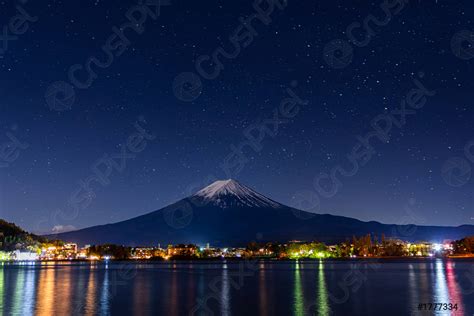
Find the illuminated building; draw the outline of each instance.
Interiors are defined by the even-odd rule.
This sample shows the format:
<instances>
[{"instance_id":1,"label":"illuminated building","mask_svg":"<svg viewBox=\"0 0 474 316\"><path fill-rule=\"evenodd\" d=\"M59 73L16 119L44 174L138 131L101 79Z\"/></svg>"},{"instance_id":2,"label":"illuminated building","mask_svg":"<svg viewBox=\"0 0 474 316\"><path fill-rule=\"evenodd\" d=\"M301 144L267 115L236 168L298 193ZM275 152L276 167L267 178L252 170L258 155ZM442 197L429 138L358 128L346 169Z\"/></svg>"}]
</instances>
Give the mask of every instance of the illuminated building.
<instances>
[{"instance_id":1,"label":"illuminated building","mask_svg":"<svg viewBox=\"0 0 474 316\"><path fill-rule=\"evenodd\" d=\"M23 251L17 250L12 253L12 259L16 261L31 261L38 260L39 257L37 253L32 252L28 251Z\"/></svg>"},{"instance_id":2,"label":"illuminated building","mask_svg":"<svg viewBox=\"0 0 474 316\"><path fill-rule=\"evenodd\" d=\"M68 243L61 246L47 245L41 249L41 253L39 257L42 260L72 260L77 258L77 244L73 243Z\"/></svg>"}]
</instances>

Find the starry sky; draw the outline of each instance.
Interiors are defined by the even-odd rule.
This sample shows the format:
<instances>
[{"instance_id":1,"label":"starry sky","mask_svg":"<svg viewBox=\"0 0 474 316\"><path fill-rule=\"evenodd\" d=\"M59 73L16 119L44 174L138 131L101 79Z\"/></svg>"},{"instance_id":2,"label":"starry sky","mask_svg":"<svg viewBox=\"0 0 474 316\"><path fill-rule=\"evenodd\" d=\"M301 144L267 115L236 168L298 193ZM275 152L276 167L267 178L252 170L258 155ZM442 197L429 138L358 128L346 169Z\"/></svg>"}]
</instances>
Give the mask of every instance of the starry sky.
<instances>
[{"instance_id":1,"label":"starry sky","mask_svg":"<svg viewBox=\"0 0 474 316\"><path fill-rule=\"evenodd\" d=\"M0 25L4 25L0 49L0 147L0 217L39 234L119 221L156 210L189 195L214 180L232 177L279 202L313 211L397 224L448 225L474 224L474 179L470 179L474 160L465 150L474 140L473 120L474 62L474 4L470 1L391 1L390 20L371 25L372 34L362 46L348 37L348 25L363 25L367 17L385 18L382 1L279 1L269 8L251 23L253 35L240 40L237 52L230 39L256 11L254 1L147 1L100 0L68 1L12 1L0 1ZM373 156L351 176L340 176L337 192L324 196L315 188L315 178L340 166L349 169L348 157L359 138L371 132L374 118L398 110L402 101L416 87L415 80L432 93L416 114L407 115L402 127L393 126L386 142L372 138ZM94 168L105 156L108 166L114 166L106 178L91 184L87 205L71 211L71 196L95 173ZM234 149L240 146L245 160L238 170L229 174L222 166ZM106 55L102 48L112 37L118 43L121 28L126 38L105 65ZM117 160L131 138L142 141L135 153L129 155L125 164ZM221 70L211 78L208 74L217 66L208 60L219 49L234 53L220 56ZM298 97L292 117L282 117L280 104ZM248 146L248 130L255 126L260 142ZM92 65L94 76L89 78L87 67L93 59L103 61L102 66ZM356 39L364 40L364 28L358 27L354 32ZM134 31L130 25L130 17L139 20ZM16 37L5 45L5 34Z\"/></svg>"}]
</instances>

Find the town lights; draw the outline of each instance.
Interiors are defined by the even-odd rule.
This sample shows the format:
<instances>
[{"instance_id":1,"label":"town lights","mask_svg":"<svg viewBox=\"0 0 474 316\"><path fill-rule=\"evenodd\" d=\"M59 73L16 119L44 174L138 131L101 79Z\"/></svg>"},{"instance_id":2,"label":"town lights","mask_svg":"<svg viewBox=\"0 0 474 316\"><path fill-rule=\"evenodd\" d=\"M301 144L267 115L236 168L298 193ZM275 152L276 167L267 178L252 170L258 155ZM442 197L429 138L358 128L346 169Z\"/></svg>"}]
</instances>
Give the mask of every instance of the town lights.
<instances>
[{"instance_id":1,"label":"town lights","mask_svg":"<svg viewBox=\"0 0 474 316\"><path fill-rule=\"evenodd\" d=\"M6 252L0 251L0 261L8 261L12 258L10 258L10 254Z\"/></svg>"},{"instance_id":2,"label":"town lights","mask_svg":"<svg viewBox=\"0 0 474 316\"><path fill-rule=\"evenodd\" d=\"M453 245L451 244L444 244L443 246L444 250L453 250Z\"/></svg>"},{"instance_id":3,"label":"town lights","mask_svg":"<svg viewBox=\"0 0 474 316\"><path fill-rule=\"evenodd\" d=\"M440 244L433 244L433 250L437 252L441 251L442 249L442 245Z\"/></svg>"},{"instance_id":4,"label":"town lights","mask_svg":"<svg viewBox=\"0 0 474 316\"><path fill-rule=\"evenodd\" d=\"M13 257L15 261L34 261L38 259L38 255L36 253L32 252L23 252L18 250L13 252Z\"/></svg>"}]
</instances>

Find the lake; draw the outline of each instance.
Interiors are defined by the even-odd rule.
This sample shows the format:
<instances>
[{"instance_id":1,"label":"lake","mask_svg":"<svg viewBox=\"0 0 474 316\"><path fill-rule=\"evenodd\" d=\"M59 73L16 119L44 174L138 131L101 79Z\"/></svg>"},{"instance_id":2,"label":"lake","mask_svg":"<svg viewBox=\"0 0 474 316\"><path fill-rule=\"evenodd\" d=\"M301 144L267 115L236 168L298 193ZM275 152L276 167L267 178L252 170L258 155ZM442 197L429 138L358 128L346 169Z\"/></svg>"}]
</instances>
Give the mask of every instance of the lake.
<instances>
[{"instance_id":1,"label":"lake","mask_svg":"<svg viewBox=\"0 0 474 316\"><path fill-rule=\"evenodd\" d=\"M145 263L128 262L70 263L0 263L0 315L64 315L71 314L102 315L213 315L428 315L432 314L449 315L449 311L418 311L419 304L440 303L453 304L451 308L458 307L451 315L474 315L474 259L414 259L400 260L376 259L341 261L332 260L316 261L261 261L257 260L216 262L188 261Z\"/></svg>"}]
</instances>

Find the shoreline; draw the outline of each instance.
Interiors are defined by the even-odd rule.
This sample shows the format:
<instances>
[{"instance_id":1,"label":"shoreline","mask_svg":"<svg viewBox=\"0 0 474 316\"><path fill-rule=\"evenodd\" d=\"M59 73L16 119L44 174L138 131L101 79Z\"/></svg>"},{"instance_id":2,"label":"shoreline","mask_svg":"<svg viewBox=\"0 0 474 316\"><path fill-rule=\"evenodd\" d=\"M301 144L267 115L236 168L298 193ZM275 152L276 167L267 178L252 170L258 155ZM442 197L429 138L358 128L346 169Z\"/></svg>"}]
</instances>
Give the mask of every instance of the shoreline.
<instances>
[{"instance_id":1,"label":"shoreline","mask_svg":"<svg viewBox=\"0 0 474 316\"><path fill-rule=\"evenodd\" d=\"M141 264L171 263L184 262L207 263L245 262L252 261L262 261L274 263L299 262L318 262L322 261L333 262L368 261L380 260L387 261L393 261L397 260L408 261L434 260L441 259L445 260L452 259L474 259L474 254L470 255L462 255L439 257L407 257L401 256L395 257L367 257L345 258L305 258L293 259L285 258L281 259L277 258L259 257L237 258L180 258L164 260L166 259L120 259L98 260L77 259L65 260L29 260L20 261L10 260L1 262L2 264L27 263L42 263L46 264L57 263L112 263L123 262Z\"/></svg>"}]
</instances>

